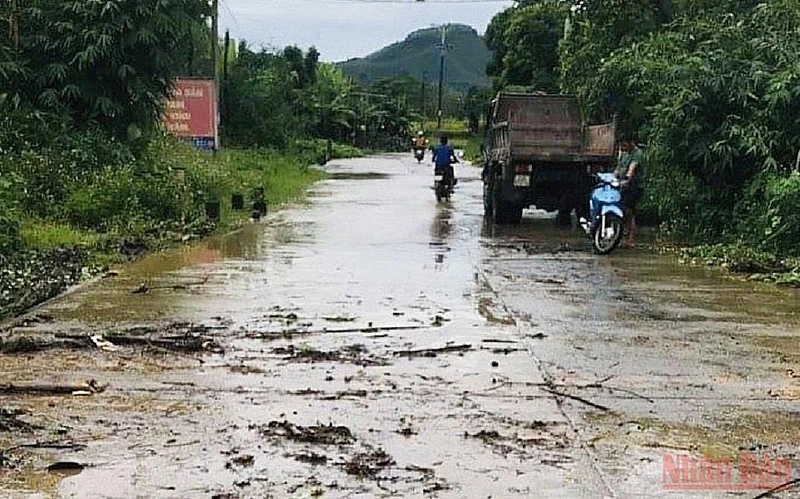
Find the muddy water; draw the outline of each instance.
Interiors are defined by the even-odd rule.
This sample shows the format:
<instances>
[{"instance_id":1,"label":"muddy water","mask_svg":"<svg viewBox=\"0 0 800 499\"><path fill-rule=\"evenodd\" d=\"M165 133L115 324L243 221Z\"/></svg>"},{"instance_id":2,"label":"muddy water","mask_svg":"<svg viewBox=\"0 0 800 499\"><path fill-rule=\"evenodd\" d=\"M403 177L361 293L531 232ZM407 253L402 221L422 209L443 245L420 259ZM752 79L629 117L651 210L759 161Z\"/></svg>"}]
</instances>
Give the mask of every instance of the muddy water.
<instances>
[{"instance_id":1,"label":"muddy water","mask_svg":"<svg viewBox=\"0 0 800 499\"><path fill-rule=\"evenodd\" d=\"M437 205L430 187L430 171L405 154L331 163L329 180L314 187L310 204L276 214L265 222L196 246L151 256L34 311L40 317L14 331L33 336L110 334L144 326L155 332L177 322L192 322L224 348L224 354L176 352L153 345L44 351L1 356L0 382L75 383L94 378L109 387L89 396L5 395L1 404L27 411L17 419L32 426L0 432L0 458L0 497L455 497L730 497L728 490L666 491L662 477L664 453L734 458L745 452L798 458L800 381L798 293L741 283L708 271L689 269L641 250L622 251L603 259L590 254L588 243L574 230L557 229L548 215L530 211L520 227L499 229L483 224L478 171L464 167L452 203ZM83 468L69 473L46 471L53 462L77 462Z\"/></svg>"}]
</instances>

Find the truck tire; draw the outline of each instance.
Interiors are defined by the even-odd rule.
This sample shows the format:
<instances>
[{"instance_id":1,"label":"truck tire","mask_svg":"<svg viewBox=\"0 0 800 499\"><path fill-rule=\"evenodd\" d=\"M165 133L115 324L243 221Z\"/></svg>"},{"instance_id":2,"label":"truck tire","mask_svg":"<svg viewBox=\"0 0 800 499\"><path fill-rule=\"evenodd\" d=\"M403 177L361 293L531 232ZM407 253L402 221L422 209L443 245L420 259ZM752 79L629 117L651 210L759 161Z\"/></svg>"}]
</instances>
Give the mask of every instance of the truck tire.
<instances>
[{"instance_id":1,"label":"truck tire","mask_svg":"<svg viewBox=\"0 0 800 499\"><path fill-rule=\"evenodd\" d=\"M572 221L571 214L574 206L576 205L575 196L572 192L565 192L559 201L559 206L556 218L557 225L562 226L571 226Z\"/></svg>"},{"instance_id":2,"label":"truck tire","mask_svg":"<svg viewBox=\"0 0 800 499\"><path fill-rule=\"evenodd\" d=\"M570 208L559 208L556 218L556 223L560 226L568 227L572 224L571 218L571 214L572 210L570 206Z\"/></svg>"},{"instance_id":3,"label":"truck tire","mask_svg":"<svg viewBox=\"0 0 800 499\"><path fill-rule=\"evenodd\" d=\"M499 225L518 225L521 221L523 208L519 205L517 205L502 199L499 193L499 189L494 189L493 198L494 222Z\"/></svg>"},{"instance_id":4,"label":"truck tire","mask_svg":"<svg viewBox=\"0 0 800 499\"><path fill-rule=\"evenodd\" d=\"M492 184L484 181L483 194L484 212L484 216L491 219L494 215L494 198L492 190Z\"/></svg>"},{"instance_id":5,"label":"truck tire","mask_svg":"<svg viewBox=\"0 0 800 499\"><path fill-rule=\"evenodd\" d=\"M502 202L495 207L494 219L496 224L501 225L519 225L521 222L523 209L521 206L506 202Z\"/></svg>"}]
</instances>

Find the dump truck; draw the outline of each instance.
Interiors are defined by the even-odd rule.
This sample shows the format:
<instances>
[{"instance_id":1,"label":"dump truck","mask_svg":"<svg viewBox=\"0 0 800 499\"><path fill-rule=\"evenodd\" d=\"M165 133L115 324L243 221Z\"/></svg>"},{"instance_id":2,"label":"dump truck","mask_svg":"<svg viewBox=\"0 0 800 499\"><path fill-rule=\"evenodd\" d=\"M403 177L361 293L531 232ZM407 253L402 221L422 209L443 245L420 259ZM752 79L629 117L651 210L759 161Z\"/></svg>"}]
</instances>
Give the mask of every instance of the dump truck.
<instances>
[{"instance_id":1,"label":"dump truck","mask_svg":"<svg viewBox=\"0 0 800 499\"><path fill-rule=\"evenodd\" d=\"M486 141L484 145L483 196L486 216L498 224L520 224L523 209L531 206L548 211L558 211L558 220L562 223L570 223L572 210L576 210L579 215L588 212L588 197L591 186L590 168L612 167L617 149L616 122L591 126L584 123L578 99L573 96L501 92L491 103L490 107Z\"/></svg>"}]
</instances>

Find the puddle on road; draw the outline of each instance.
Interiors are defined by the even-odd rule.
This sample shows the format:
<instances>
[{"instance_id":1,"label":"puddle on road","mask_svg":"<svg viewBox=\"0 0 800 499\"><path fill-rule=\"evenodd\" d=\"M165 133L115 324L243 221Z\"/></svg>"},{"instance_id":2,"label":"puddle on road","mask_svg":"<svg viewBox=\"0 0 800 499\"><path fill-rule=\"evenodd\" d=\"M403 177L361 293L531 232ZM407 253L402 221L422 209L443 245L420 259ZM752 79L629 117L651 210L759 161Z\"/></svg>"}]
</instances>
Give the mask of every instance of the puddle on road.
<instances>
[{"instance_id":1,"label":"puddle on road","mask_svg":"<svg viewBox=\"0 0 800 499\"><path fill-rule=\"evenodd\" d=\"M2 363L4 374L18 381L56 374L69 379L96 376L112 382L110 392L88 398L38 399L27 406L49 424L65 422L90 444L88 454L64 455L58 459L101 463L63 481L60 492L102 497L102 483L114 483L117 495L211 496L215 493L286 497L323 492L330 497L383 494L416 495L522 497L544 494L578 497L587 470L573 452L574 436L550 397L536 386L544 382L528 355L528 339L561 380L578 379L585 384L602 377L666 393L668 422L626 414L655 407L645 400L616 398L601 390L584 395L621 411L597 423L617 442L693 442L720 453L733 446L777 443L777 436L800 442L785 413L764 415L772 430L759 430L757 419L720 419L720 433L676 421L686 408L697 410L697 402L674 399L674 384L713 379L715 367L675 374L709 351L720 350L731 319L795 325L798 294L721 279L714 272L678 266L671 259L641 251L620 251L606 258L592 255L588 241L578 230L557 228L551 216L527 212L520 227L503 228L482 224L479 173L469 174L450 204L435 204L427 171L387 159L387 173L372 172L374 159L353 162L354 171L332 171L328 179L357 181L329 185L312 207L187 248L148 256L113 277L56 301L47 311L56 317L51 329L82 322L97 325L194 317L221 329L207 333L226 347L225 355L138 349L69 353L49 351ZM795 361L791 334L782 337L763 334L763 347ZM52 491L57 478L42 466L18 489ZM720 333L697 335L693 342L668 336L684 327L690 332L713 326ZM730 349L708 359L730 365L742 351ZM487 339L520 347L490 350L479 347ZM616 418L645 428L620 427ZM151 292L132 293L143 282Z\"/></svg>"}]
</instances>

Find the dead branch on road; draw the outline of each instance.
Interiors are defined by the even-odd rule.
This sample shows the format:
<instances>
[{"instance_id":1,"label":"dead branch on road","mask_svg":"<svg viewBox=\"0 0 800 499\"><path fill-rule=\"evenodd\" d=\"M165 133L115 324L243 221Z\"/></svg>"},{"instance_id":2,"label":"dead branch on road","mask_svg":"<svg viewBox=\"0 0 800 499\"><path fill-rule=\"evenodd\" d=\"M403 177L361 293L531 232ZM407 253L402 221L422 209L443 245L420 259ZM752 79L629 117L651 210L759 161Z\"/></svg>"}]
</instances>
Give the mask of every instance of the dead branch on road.
<instances>
[{"instance_id":1,"label":"dead branch on road","mask_svg":"<svg viewBox=\"0 0 800 499\"><path fill-rule=\"evenodd\" d=\"M613 374L592 383L581 385L559 385L566 387L572 387L580 389L587 389L591 388L596 389L606 389L613 392L614 391L631 395L635 397L649 402L650 403L655 403L654 400L629 389L605 385L604 383L614 378Z\"/></svg>"},{"instance_id":2,"label":"dead branch on road","mask_svg":"<svg viewBox=\"0 0 800 499\"><path fill-rule=\"evenodd\" d=\"M223 348L212 338L192 333L157 336L138 336L127 334L110 333L96 339L107 341L113 346L147 346L170 351L197 352L206 351L216 353L223 353ZM84 334L57 333L55 337L77 340L92 339ZM98 346L96 340L87 344Z\"/></svg>"},{"instance_id":3,"label":"dead branch on road","mask_svg":"<svg viewBox=\"0 0 800 499\"><path fill-rule=\"evenodd\" d=\"M45 395L76 395L85 394L89 395L103 392L107 387L107 385L100 385L96 380L91 380L81 384L56 384L34 383L14 383L0 384L0 393L5 395L12 394Z\"/></svg>"},{"instance_id":4,"label":"dead branch on road","mask_svg":"<svg viewBox=\"0 0 800 499\"><path fill-rule=\"evenodd\" d=\"M545 387L541 387L542 390L557 396L568 398L582 403L597 409L604 411L610 411L611 409L607 407L590 401L581 397L569 394Z\"/></svg>"},{"instance_id":5,"label":"dead branch on road","mask_svg":"<svg viewBox=\"0 0 800 499\"><path fill-rule=\"evenodd\" d=\"M371 326L359 328L342 328L336 329L324 328L316 330L304 329L297 328L278 331L254 332L248 332L245 336L249 338L266 340L285 339L291 339L297 336L301 336L325 334L372 333L423 329L427 326L415 325L410 325L406 326Z\"/></svg>"},{"instance_id":6,"label":"dead branch on road","mask_svg":"<svg viewBox=\"0 0 800 499\"><path fill-rule=\"evenodd\" d=\"M46 442L35 441L37 442L23 443L7 450L15 450L21 448L36 448L80 451L86 449L87 445L82 443L78 443L70 441L44 441Z\"/></svg>"},{"instance_id":7,"label":"dead branch on road","mask_svg":"<svg viewBox=\"0 0 800 499\"><path fill-rule=\"evenodd\" d=\"M436 348L414 350L400 351L394 352L394 355L406 357L435 357L441 353L451 353L464 352L472 350L472 345L468 344L463 344L461 345L455 345Z\"/></svg>"},{"instance_id":8,"label":"dead branch on road","mask_svg":"<svg viewBox=\"0 0 800 499\"><path fill-rule=\"evenodd\" d=\"M800 484L800 478L796 478L764 492L754 497L753 499L760 499L768 497L773 496L775 492L781 492L795 487Z\"/></svg>"},{"instance_id":9,"label":"dead branch on road","mask_svg":"<svg viewBox=\"0 0 800 499\"><path fill-rule=\"evenodd\" d=\"M510 344L517 344L518 342L517 340L513 340L493 339L482 339L484 340L480 340L484 343L491 343Z\"/></svg>"},{"instance_id":10,"label":"dead branch on road","mask_svg":"<svg viewBox=\"0 0 800 499\"><path fill-rule=\"evenodd\" d=\"M181 290L185 290L192 286L201 286L207 284L211 276L206 275L202 280L165 285L160 285L148 286L143 283L131 291L131 294L144 294L148 293L152 290L162 289Z\"/></svg>"}]
</instances>

